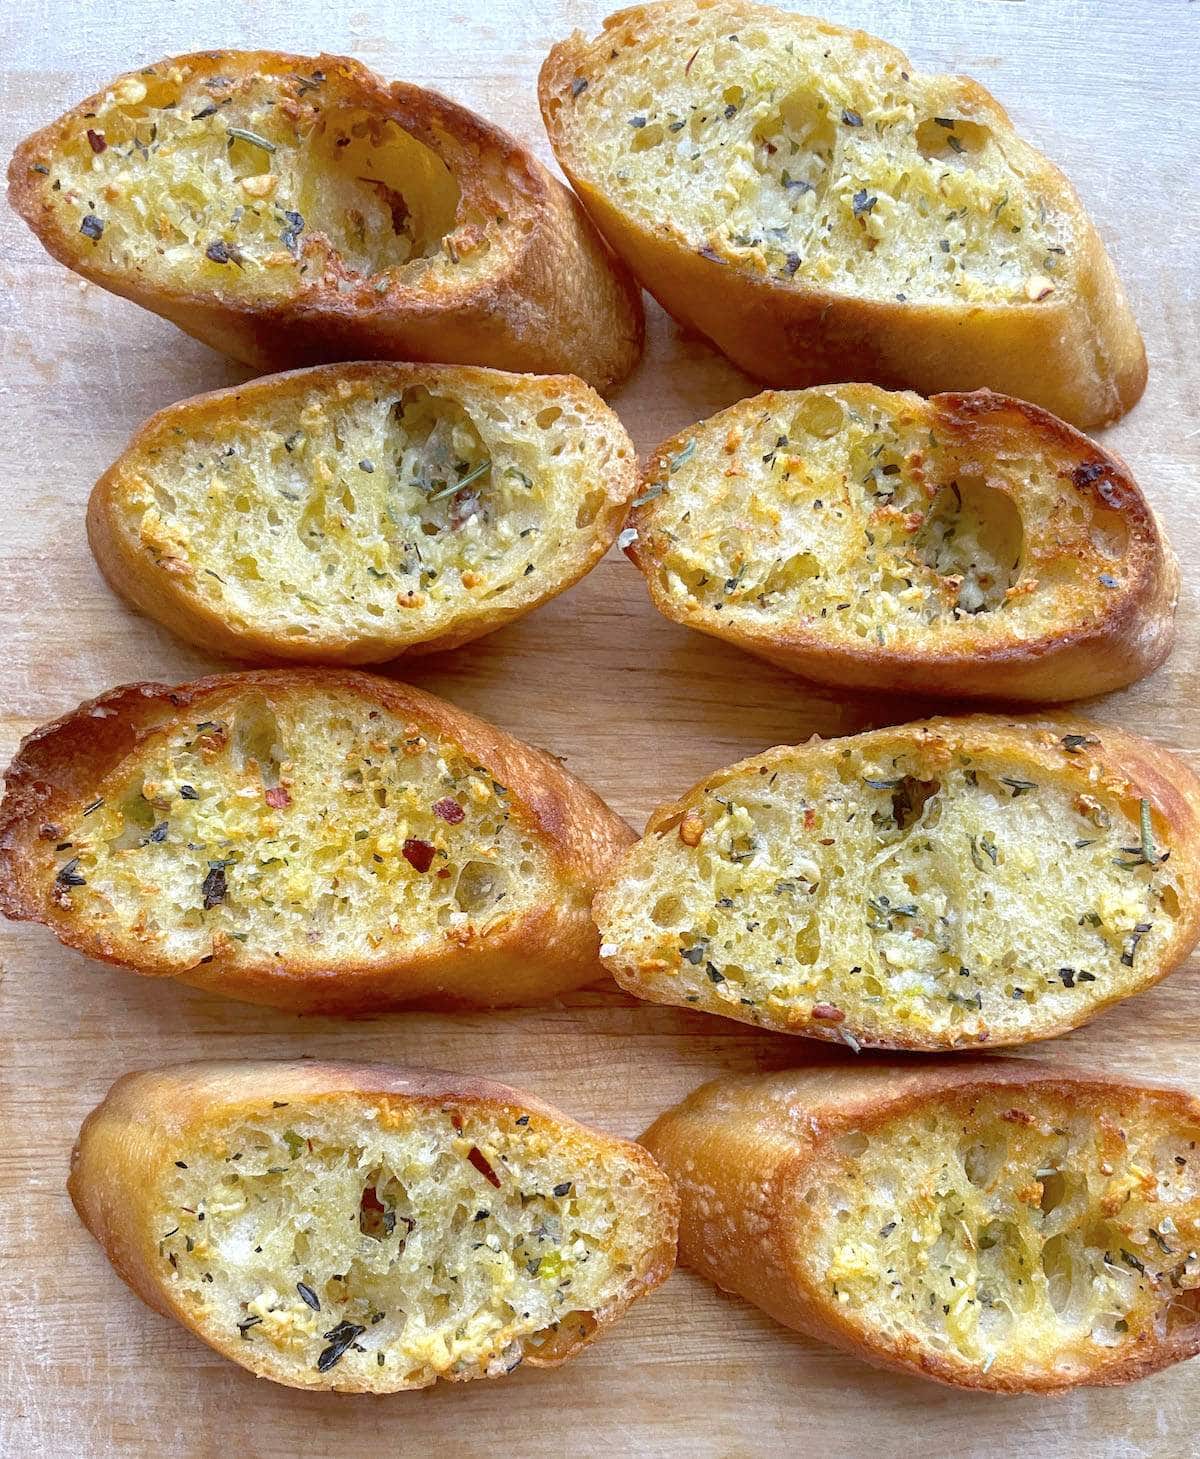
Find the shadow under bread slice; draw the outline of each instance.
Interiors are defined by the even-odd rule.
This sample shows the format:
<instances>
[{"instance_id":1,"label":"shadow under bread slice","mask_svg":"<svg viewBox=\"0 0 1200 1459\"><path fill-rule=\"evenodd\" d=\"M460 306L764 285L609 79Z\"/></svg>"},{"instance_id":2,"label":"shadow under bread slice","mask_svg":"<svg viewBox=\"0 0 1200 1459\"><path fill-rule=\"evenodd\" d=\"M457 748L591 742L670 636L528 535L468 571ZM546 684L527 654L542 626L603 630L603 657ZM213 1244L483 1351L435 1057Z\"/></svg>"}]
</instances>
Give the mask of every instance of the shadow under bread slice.
<instances>
[{"instance_id":1,"label":"shadow under bread slice","mask_svg":"<svg viewBox=\"0 0 1200 1459\"><path fill-rule=\"evenodd\" d=\"M1024 1060L921 1061L890 1065L858 1062L714 1081L656 1120L642 1141L676 1183L681 1202L679 1259L727 1290L739 1293L785 1324L881 1365L963 1388L1019 1394L1138 1380L1200 1350L1200 1101L1181 1091Z\"/></svg>"},{"instance_id":2,"label":"shadow under bread slice","mask_svg":"<svg viewBox=\"0 0 1200 1459\"><path fill-rule=\"evenodd\" d=\"M666 1278L674 1261L677 1202L669 1183L643 1148L579 1124L531 1096L488 1081L366 1064L314 1062L190 1063L124 1076L86 1119L73 1155L69 1189L77 1211L126 1282L145 1301L251 1372L297 1388L382 1393L505 1374L522 1364L558 1366Z\"/></svg>"},{"instance_id":3,"label":"shadow under bread slice","mask_svg":"<svg viewBox=\"0 0 1200 1459\"><path fill-rule=\"evenodd\" d=\"M1107 692L1147 674L1163 661L1172 645L1179 576L1177 561L1150 507L1125 463L1046 411L987 391L922 398L854 384L793 392L763 392L683 431L653 453L636 500L626 551L644 573L653 604L668 618L729 641L814 681L850 687L956 697L1056 702Z\"/></svg>"},{"instance_id":4,"label":"shadow under bread slice","mask_svg":"<svg viewBox=\"0 0 1200 1459\"><path fill-rule=\"evenodd\" d=\"M1109 726L1063 716L1025 720L977 716L937 719L772 750L715 773L650 818L643 838L610 871L594 905L603 959L623 988L652 1002L689 1006L769 1029L863 1046L923 1050L1026 1043L1073 1029L1107 1006L1151 986L1184 961L1200 934L1200 784L1186 764L1156 745Z\"/></svg>"},{"instance_id":5,"label":"shadow under bread slice","mask_svg":"<svg viewBox=\"0 0 1200 1459\"><path fill-rule=\"evenodd\" d=\"M526 376L473 368L355 362L270 377L174 404L148 420L93 490L88 513L89 539L108 580L125 598L184 637L229 655L355 664L454 648L512 621L571 586L605 554L622 525L637 479L636 452L616 416L591 389L573 377Z\"/></svg>"},{"instance_id":6,"label":"shadow under bread slice","mask_svg":"<svg viewBox=\"0 0 1200 1459\"><path fill-rule=\"evenodd\" d=\"M65 943L91 956L253 1002L288 1009L353 1013L412 1004L475 1007L539 1002L603 976L589 907L601 875L634 836L624 822L552 757L414 687L350 671L278 670L216 676L178 687L140 683L113 690L27 737L10 768L0 820L0 907L10 918L43 922Z\"/></svg>"}]
</instances>

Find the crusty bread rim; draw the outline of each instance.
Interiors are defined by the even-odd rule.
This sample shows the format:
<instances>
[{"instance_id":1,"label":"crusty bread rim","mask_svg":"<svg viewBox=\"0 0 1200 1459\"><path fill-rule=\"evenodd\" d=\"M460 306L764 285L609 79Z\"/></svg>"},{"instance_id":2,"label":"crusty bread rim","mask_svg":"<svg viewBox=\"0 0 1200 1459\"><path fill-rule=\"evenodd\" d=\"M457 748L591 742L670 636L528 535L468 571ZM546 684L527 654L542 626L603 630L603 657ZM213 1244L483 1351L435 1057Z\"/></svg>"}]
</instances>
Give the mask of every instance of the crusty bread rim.
<instances>
[{"instance_id":1,"label":"crusty bread rim","mask_svg":"<svg viewBox=\"0 0 1200 1459\"><path fill-rule=\"evenodd\" d=\"M879 1367L915 1374L958 1388L1004 1393L1060 1393L1076 1386L1117 1386L1141 1379L1200 1352L1200 1319L1193 1327L1163 1338L1154 1351L1102 1360L1085 1378L1057 1380L1050 1374L1025 1379L956 1361L902 1338L890 1338L881 1330L868 1341L859 1327L806 1281L787 1251L804 1242L802 1209L790 1196L805 1180L809 1166L819 1167L822 1146L840 1134L871 1129L915 1109L939 1095L967 1102L973 1093L1031 1089L1079 1106L1090 1094L1151 1092L1179 1115L1200 1124L1200 1100L1185 1091L1146 1080L1022 1059L979 1057L949 1061L923 1059L888 1063L872 1057L826 1068L814 1067L794 1070L799 1079L827 1077L828 1093L808 1099L803 1089L769 1121L777 1139L790 1139L796 1149L779 1161L765 1191L762 1215L779 1273L794 1290L780 1286L772 1307L759 1302L776 1320L832 1344ZM696 1105L702 1118L705 1100L724 1087L752 1084L755 1079L724 1076L698 1087L675 1108L662 1114L640 1138L654 1154L656 1131ZM689 1265L687 1247L681 1240L680 1263ZM839 1095L837 1081L845 1080L849 1097ZM682 1232L689 1224L684 1204ZM851 1081L864 1080L857 1093Z\"/></svg>"},{"instance_id":2,"label":"crusty bread rim","mask_svg":"<svg viewBox=\"0 0 1200 1459\"><path fill-rule=\"evenodd\" d=\"M1182 760L1155 743L1109 724L1071 715L1049 713L1021 720L986 714L937 717L865 731L853 736L813 738L803 744L777 746L715 771L651 813L639 842L628 847L607 873L593 903L593 916L600 926L608 920L609 908L618 902L625 871L643 841L669 833L709 791L761 767L783 767L798 754L834 759L850 741L874 740L882 749L889 741L916 757L950 737L957 743L977 734L976 750L1016 745L1053 777L1061 775L1063 757L1077 771L1098 763L1101 773L1100 786L1117 796L1148 801L1150 814L1172 828L1173 856L1200 865L1200 778ZM1200 938L1200 894L1185 895L1171 936L1160 951L1160 969L1132 990L1099 999L1078 1017L1064 1017L1037 1033L1036 1040L1053 1038L1086 1024L1107 1008L1156 985L1185 960ZM647 1001L680 1006L631 974L619 953L602 948L602 958L621 988ZM857 1045L926 1053L950 1048L944 1041L930 1042L899 1031L883 1045L854 1033ZM785 1032L845 1044L840 1026L809 1017L790 1026ZM1084 742L1075 754L1064 751L1062 737L1069 733L1099 739L1101 756ZM1002 1048L1033 1040L989 1039L989 1047ZM731 1004L722 1016L742 1021L737 1005ZM762 1027L783 1032L773 1023Z\"/></svg>"},{"instance_id":3,"label":"crusty bread rim","mask_svg":"<svg viewBox=\"0 0 1200 1459\"><path fill-rule=\"evenodd\" d=\"M354 58L323 53L307 57L279 51L230 49L173 55L121 75L24 140L16 147L8 168L8 200L54 259L112 292L159 313L212 344L208 331L233 332L238 347L227 341L218 346L260 368L298 362L287 335L307 336L353 323L362 331L385 326L401 312L408 322L430 324L467 312L482 324L494 315L514 317L508 296L517 279L517 315L528 286L549 296L547 266L563 262L555 247L571 229L579 230L579 244L609 275L614 295L620 296L631 332L629 358L620 369L608 358L589 383L604 391L615 385L641 355L645 336L640 287L601 237L577 198L507 132L438 92L402 81L389 83ZM364 108L397 125L445 162L460 191L454 226L443 238L452 239L473 208L490 216L495 210L494 182L500 178L508 212L540 221L544 227L506 228L506 243L474 279L447 289L428 289L402 265L359 279L345 292L336 278L307 281L304 288L275 300L239 298L237 290L181 288L159 279L147 290L138 274L96 264L60 229L48 201L38 201L42 178L32 169L39 153L57 150L59 138L102 102L121 80L166 67L187 67L200 76L236 69L239 74L285 76L316 69Z\"/></svg>"},{"instance_id":4,"label":"crusty bread rim","mask_svg":"<svg viewBox=\"0 0 1200 1459\"><path fill-rule=\"evenodd\" d=\"M188 967L144 952L135 970L148 976L170 976L250 1001L308 1011L365 1012L412 1002L424 1007L478 1006L477 1000L458 991L465 982L475 988L493 967L510 971L552 959L561 973L557 989L601 979L597 935L587 904L600 868L635 837L631 829L588 787L564 770L554 758L415 686L351 670L283 669L212 675L186 684L133 683L115 688L25 736L6 774L6 794L0 808L0 914L48 926L62 942L95 959L130 967L116 945L84 926L57 919L49 892L31 872L29 849L41 824L86 805L92 786L158 731L210 697L257 690L285 694L296 688L356 694L451 740L504 778L510 814L538 837L562 879L577 892L577 906L567 901L536 906L494 938L479 938L447 959L446 954L414 953L401 964L408 972L441 970L435 991L421 990L408 999L378 994L389 965L291 961L286 968L271 959L213 953ZM503 1006L505 982L485 1002Z\"/></svg>"},{"instance_id":5,"label":"crusty bread rim","mask_svg":"<svg viewBox=\"0 0 1200 1459\"><path fill-rule=\"evenodd\" d=\"M90 546L109 585L138 609L211 652L268 661L327 661L347 665L450 650L518 619L578 583L605 554L621 528L637 485L637 456L618 417L592 388L573 375L523 375L484 367L361 361L296 369L186 398L157 411L138 428L120 455L93 487L86 514ZM452 623L436 636L409 643L382 629L377 634L324 631L296 641L247 624L233 629L219 607L188 591L178 578L148 574L144 553L121 527L117 503L126 475L137 468L138 455L171 431L198 432L208 423L225 421L227 403L244 404L249 412L278 400L299 398L306 389L331 389L341 382L352 384L376 382L378 389L392 391L420 384L458 400L462 388L543 398L547 405L566 398L594 417L594 424L628 444L627 460L612 459L593 485L603 490L605 504L592 523L593 539L588 549L559 553L547 584L548 570L521 581L505 604L465 604Z\"/></svg>"},{"instance_id":6,"label":"crusty bread rim","mask_svg":"<svg viewBox=\"0 0 1200 1459\"><path fill-rule=\"evenodd\" d=\"M469 1102L485 1114L536 1114L554 1122L568 1138L582 1132L588 1140L617 1147L659 1186L663 1233L645 1270L634 1275L625 1294L592 1313L594 1327L572 1324L559 1339L529 1350L522 1360L533 1367L557 1367L573 1356L638 1300L665 1282L675 1263L678 1202L673 1186L644 1147L579 1122L544 1100L492 1080L437 1070L407 1070L376 1062L271 1060L199 1060L125 1074L114 1083L101 1103L86 1116L72 1150L67 1188L80 1220L98 1241L122 1280L152 1309L175 1320L221 1354L245 1366L245 1354L237 1340L220 1342L204 1333L145 1261L156 1245L102 1194L96 1199L83 1165L89 1137L102 1138L106 1122L136 1124L136 1135L149 1143L168 1134L179 1149L217 1113L224 1117L266 1109L278 1098L352 1102L376 1096L377 1107L393 1100L433 1108ZM368 1391L361 1385L323 1381L305 1385L276 1371L264 1375L292 1387L342 1392ZM117 1179L127 1175L130 1197L149 1199L153 1192L149 1171L116 1169ZM154 1097L157 1086L167 1089L166 1120L145 1121L145 1089ZM482 1375L448 1371L442 1381L470 1381ZM119 1154L128 1156L129 1145L122 1141Z\"/></svg>"},{"instance_id":7,"label":"crusty bread rim","mask_svg":"<svg viewBox=\"0 0 1200 1459\"><path fill-rule=\"evenodd\" d=\"M1074 489L1120 515L1129 532L1121 590L1113 593L1108 612L1089 622L1037 638L1000 643L980 642L970 650L937 648L925 651L833 640L814 627L786 624L769 632L742 627L702 605L693 613L682 615L655 576L656 559L642 546L641 531L653 531L658 498L642 501L646 488L670 480L671 463L701 431L719 434L722 422L738 423L747 409L760 403L769 410L791 392L767 391L731 406L677 433L650 452L629 524L640 534L623 550L644 575L653 606L666 617L735 644L790 669L824 681L888 692L917 692L1006 701L1059 702L1120 688L1160 667L1174 645L1180 566L1155 514L1125 460L1043 408L987 389L930 396L927 401L939 411L938 429L958 449L969 449L975 425L997 411L1016 412L1036 434L1079 458L1081 467L1102 465L1103 477L1073 481ZM849 388L888 394L871 384L829 387L830 395Z\"/></svg>"}]
</instances>

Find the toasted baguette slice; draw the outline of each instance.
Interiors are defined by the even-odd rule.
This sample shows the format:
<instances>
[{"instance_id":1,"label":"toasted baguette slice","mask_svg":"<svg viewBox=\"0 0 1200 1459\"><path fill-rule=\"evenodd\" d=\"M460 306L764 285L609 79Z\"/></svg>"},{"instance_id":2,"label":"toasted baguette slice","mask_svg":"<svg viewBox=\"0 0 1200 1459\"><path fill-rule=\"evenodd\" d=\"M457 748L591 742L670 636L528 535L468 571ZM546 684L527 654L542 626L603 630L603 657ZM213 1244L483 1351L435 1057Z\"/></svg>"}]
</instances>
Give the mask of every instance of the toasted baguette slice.
<instances>
[{"instance_id":1,"label":"toasted baguette slice","mask_svg":"<svg viewBox=\"0 0 1200 1459\"><path fill-rule=\"evenodd\" d=\"M0 819L0 909L10 918L43 922L65 943L93 957L281 1009L355 1013L403 1005L500 1006L541 1001L602 976L589 908L599 878L634 837L624 822L553 758L418 689L361 673L283 670L213 676L188 685L133 684L114 690L26 737L10 769Z\"/></svg>"},{"instance_id":2,"label":"toasted baguette slice","mask_svg":"<svg viewBox=\"0 0 1200 1459\"><path fill-rule=\"evenodd\" d=\"M561 1364L669 1275L674 1257L678 1205L669 1182L641 1147L581 1125L533 1097L488 1081L345 1062L187 1063L121 1078L85 1122L73 1155L69 1189L77 1211L125 1281L152 1308L176 1319L224 1356L260 1375L297 1388L381 1393L506 1374L525 1361L540 1367Z\"/></svg>"},{"instance_id":3,"label":"toasted baguette slice","mask_svg":"<svg viewBox=\"0 0 1200 1459\"><path fill-rule=\"evenodd\" d=\"M366 663L457 647L521 616L577 581L603 556L620 529L637 482L636 453L620 422L591 389L572 377L532 377L471 368L359 363L329 366L255 381L169 406L146 423L93 490L87 521L94 553L111 584L144 611L207 649L237 656Z\"/></svg>"},{"instance_id":4,"label":"toasted baguette slice","mask_svg":"<svg viewBox=\"0 0 1200 1459\"><path fill-rule=\"evenodd\" d=\"M730 641L810 679L837 685L948 696L1057 701L1108 692L1152 671L1171 651L1179 577L1178 565L1151 509L1123 462L1040 408L987 392L922 398L848 384L792 393L768 392L736 404L668 441L653 455L638 496L629 554L645 574L653 603L667 617Z\"/></svg>"},{"instance_id":5,"label":"toasted baguette slice","mask_svg":"<svg viewBox=\"0 0 1200 1459\"><path fill-rule=\"evenodd\" d=\"M1022 1393L1129 1382L1200 1352L1200 1101L1182 1092L1025 1061L980 1060L813 1068L709 1083L657 1120L642 1140L676 1182L681 1199L680 1260L789 1325L879 1364L965 1388Z\"/></svg>"},{"instance_id":6,"label":"toasted baguette slice","mask_svg":"<svg viewBox=\"0 0 1200 1459\"><path fill-rule=\"evenodd\" d=\"M559 162L611 243L668 311L708 337L745 371L775 386L865 379L927 392L988 386L1037 403L1084 428L1111 421L1138 401L1146 379L1145 349L1111 261L1071 185L1051 163L1016 134L1004 109L972 79L918 73L900 51L866 34L740 0L670 0L618 12L594 41L577 34L553 48L539 78L542 112Z\"/></svg>"},{"instance_id":7,"label":"toasted baguette slice","mask_svg":"<svg viewBox=\"0 0 1200 1459\"><path fill-rule=\"evenodd\" d=\"M939 1050L981 1044L1016 1045L1066 1032L1110 1004L1155 984L1184 959L1200 934L1200 782L1185 764L1155 745L1107 725L1062 717L1021 722L980 716L923 721L795 747L780 747L717 772L651 816L644 837L612 870L595 903L602 957L624 989L656 1003L686 1005L777 1031L885 1048Z\"/></svg>"},{"instance_id":8,"label":"toasted baguette slice","mask_svg":"<svg viewBox=\"0 0 1200 1459\"><path fill-rule=\"evenodd\" d=\"M436 93L404 83L388 84L354 60L335 56L303 57L265 51L223 51L181 56L123 75L18 146L9 168L9 201L55 258L89 279L175 322L189 334L260 370L357 358L429 360L578 375L602 391L624 378L641 353L643 326L640 295L625 270L612 259L577 200L507 133Z\"/></svg>"}]
</instances>

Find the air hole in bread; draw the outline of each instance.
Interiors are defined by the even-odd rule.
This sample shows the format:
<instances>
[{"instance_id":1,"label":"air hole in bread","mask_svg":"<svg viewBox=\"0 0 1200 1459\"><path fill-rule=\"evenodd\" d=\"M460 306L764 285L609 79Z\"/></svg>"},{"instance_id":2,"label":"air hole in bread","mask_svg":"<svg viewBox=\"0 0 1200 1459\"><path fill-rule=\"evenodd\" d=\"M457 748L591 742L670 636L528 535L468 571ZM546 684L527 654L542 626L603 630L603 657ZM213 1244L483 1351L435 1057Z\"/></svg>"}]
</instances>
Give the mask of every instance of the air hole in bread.
<instances>
[{"instance_id":1,"label":"air hole in bread","mask_svg":"<svg viewBox=\"0 0 1200 1459\"><path fill-rule=\"evenodd\" d=\"M1089 525L1090 540L1097 551L1111 561L1118 561L1124 557L1129 548L1130 534L1128 524L1117 512L1096 508L1091 514Z\"/></svg>"},{"instance_id":2,"label":"air hole in bread","mask_svg":"<svg viewBox=\"0 0 1200 1459\"><path fill-rule=\"evenodd\" d=\"M591 524L596 518L607 500L605 493L601 489L588 493L580 504L575 520L576 527L581 529Z\"/></svg>"},{"instance_id":3,"label":"air hole in bread","mask_svg":"<svg viewBox=\"0 0 1200 1459\"><path fill-rule=\"evenodd\" d=\"M233 718L233 751L237 766L248 778L257 774L268 789L278 785L284 752L280 740L281 733L279 720L264 696L249 696L241 701ZM201 731L201 755L218 752L222 748L226 732L223 726L215 722Z\"/></svg>"},{"instance_id":4,"label":"air hole in bread","mask_svg":"<svg viewBox=\"0 0 1200 1459\"><path fill-rule=\"evenodd\" d=\"M635 132L631 146L633 153L645 151L658 146L667 134L661 122L653 124L644 126Z\"/></svg>"},{"instance_id":5,"label":"air hole in bread","mask_svg":"<svg viewBox=\"0 0 1200 1459\"><path fill-rule=\"evenodd\" d=\"M972 614L993 610L1001 605L1019 577L1024 535L1020 512L1011 494L976 476L963 474L939 491L913 540L913 553L942 579L959 579L955 608L959 613Z\"/></svg>"},{"instance_id":6,"label":"air hole in bread","mask_svg":"<svg viewBox=\"0 0 1200 1459\"><path fill-rule=\"evenodd\" d=\"M768 230L782 230L782 236L797 241L810 235L817 216L816 201L824 187L833 156L835 140L835 126L824 101L803 87L788 94L778 107L758 120L753 132L753 162L763 181L760 201L764 208L762 230L752 230L759 237ZM733 122L745 99L741 87L726 87L726 92L741 97L733 112L723 120ZM698 140L704 136L709 117L700 116L700 126L694 128ZM738 228L730 228L731 235L737 235Z\"/></svg>"},{"instance_id":7,"label":"air hole in bread","mask_svg":"<svg viewBox=\"0 0 1200 1459\"><path fill-rule=\"evenodd\" d=\"M892 795L892 818L898 830L906 832L926 818L927 808L942 788L937 780L922 780L910 775L901 778ZM929 809L928 824L936 824L936 806Z\"/></svg>"},{"instance_id":8,"label":"air hole in bread","mask_svg":"<svg viewBox=\"0 0 1200 1459\"><path fill-rule=\"evenodd\" d=\"M992 135L989 128L962 118L947 118L923 120L916 128L917 145L923 157L944 164L967 164L982 152L990 141Z\"/></svg>"},{"instance_id":9,"label":"air hole in bread","mask_svg":"<svg viewBox=\"0 0 1200 1459\"><path fill-rule=\"evenodd\" d=\"M507 872L503 868L483 862L473 861L467 863L459 873L455 890L455 900L462 911L471 914L476 914L493 908L507 895L509 878Z\"/></svg>"},{"instance_id":10,"label":"air hole in bread","mask_svg":"<svg viewBox=\"0 0 1200 1459\"><path fill-rule=\"evenodd\" d=\"M394 463L399 482L411 484L429 504L452 502L436 515L439 526L442 518L461 514L466 510L479 510L492 475L492 465L476 422L460 402L431 392L427 387L418 385L404 391L389 415L388 455Z\"/></svg>"},{"instance_id":11,"label":"air hole in bread","mask_svg":"<svg viewBox=\"0 0 1200 1459\"><path fill-rule=\"evenodd\" d=\"M313 163L300 194L318 228L323 222L349 267L360 273L372 274L438 252L443 236L453 229L460 196L458 184L442 159L393 121L382 121L364 111L340 110L325 114L312 137Z\"/></svg>"},{"instance_id":12,"label":"air hole in bread","mask_svg":"<svg viewBox=\"0 0 1200 1459\"><path fill-rule=\"evenodd\" d=\"M823 440L833 438L844 425L845 412L840 401L833 395L815 391L802 396L792 416L788 437L800 440L805 433Z\"/></svg>"}]
</instances>

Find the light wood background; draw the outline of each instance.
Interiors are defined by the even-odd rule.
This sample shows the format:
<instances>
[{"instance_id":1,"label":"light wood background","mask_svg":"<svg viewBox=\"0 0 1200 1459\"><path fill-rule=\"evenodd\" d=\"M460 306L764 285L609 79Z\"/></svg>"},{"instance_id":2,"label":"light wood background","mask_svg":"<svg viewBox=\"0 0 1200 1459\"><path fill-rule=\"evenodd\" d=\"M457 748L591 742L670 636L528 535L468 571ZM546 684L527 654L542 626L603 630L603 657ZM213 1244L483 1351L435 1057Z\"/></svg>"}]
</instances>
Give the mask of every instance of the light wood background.
<instances>
[{"instance_id":1,"label":"light wood background","mask_svg":"<svg viewBox=\"0 0 1200 1459\"><path fill-rule=\"evenodd\" d=\"M278 1015L86 962L39 929L5 928L0 1018L0 1454L9 1459L109 1456L476 1455L889 1455L1189 1456L1200 1452L1196 1364L1183 1365L1132 1388L1049 1400L976 1398L874 1371L788 1331L684 1271L568 1368L378 1400L300 1393L257 1381L136 1301L74 1218L63 1184L79 1121L121 1071L193 1056L355 1055L499 1076L627 1137L707 1076L813 1057L813 1046L699 1015L645 1006L603 990L552 1007L494 1015L406 1015L352 1023ZM1075 181L1114 253L1147 339L1152 373L1144 401L1104 439L1127 457L1174 539L1184 567L1180 646L1151 680L1095 705L1097 715L1178 746L1199 768L1200 328L1196 74L1200 59L1200 5L1181 0L826 0L822 13L884 34L923 67L975 74ZM28 729L112 684L137 678L186 679L213 666L111 597L87 551L82 516L89 487L148 413L183 396L244 378L244 373L156 318L85 284L49 259L11 212L0 209L0 756ZM651 807L716 766L776 742L906 718L923 707L816 691L743 655L656 618L629 563L612 555L579 587L519 625L411 672L415 680L561 755L639 828ZM608 8L594 0L426 0L422 5L332 0L8 1L0 13L0 152L120 71L168 54L223 44L354 54L387 76L428 84L485 113L549 158L535 102L535 73L549 45L577 25L592 30ZM1200 1084L1200 961L1039 1055ZM614 402L641 449L754 389L702 342L687 338L652 305L647 358Z\"/></svg>"}]
</instances>

